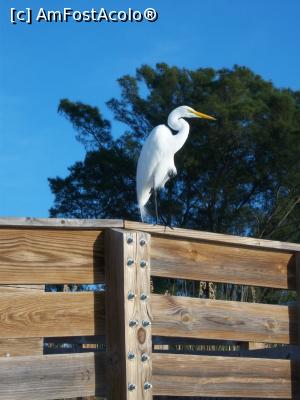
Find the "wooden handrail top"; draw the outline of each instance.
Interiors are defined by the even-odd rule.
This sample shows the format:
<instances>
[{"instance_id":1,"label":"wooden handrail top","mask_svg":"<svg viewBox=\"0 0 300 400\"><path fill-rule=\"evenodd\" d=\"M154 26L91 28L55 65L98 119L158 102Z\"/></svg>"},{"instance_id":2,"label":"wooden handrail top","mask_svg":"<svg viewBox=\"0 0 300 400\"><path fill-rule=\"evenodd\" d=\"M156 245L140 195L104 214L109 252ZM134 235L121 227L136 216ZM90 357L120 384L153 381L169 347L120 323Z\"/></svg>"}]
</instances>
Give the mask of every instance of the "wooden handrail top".
<instances>
[{"instance_id":1,"label":"wooden handrail top","mask_svg":"<svg viewBox=\"0 0 300 400\"><path fill-rule=\"evenodd\" d=\"M296 243L276 241L257 238L216 233L194 230L178 228L172 229L164 226L148 224L120 219L91 219L47 218L36 218L26 217L22 218L6 217L0 217L0 228L22 228L75 229L92 229L119 228L142 231L155 235L191 240L196 240L231 245L260 248L272 250L277 250L289 252L300 252L300 244Z\"/></svg>"}]
</instances>

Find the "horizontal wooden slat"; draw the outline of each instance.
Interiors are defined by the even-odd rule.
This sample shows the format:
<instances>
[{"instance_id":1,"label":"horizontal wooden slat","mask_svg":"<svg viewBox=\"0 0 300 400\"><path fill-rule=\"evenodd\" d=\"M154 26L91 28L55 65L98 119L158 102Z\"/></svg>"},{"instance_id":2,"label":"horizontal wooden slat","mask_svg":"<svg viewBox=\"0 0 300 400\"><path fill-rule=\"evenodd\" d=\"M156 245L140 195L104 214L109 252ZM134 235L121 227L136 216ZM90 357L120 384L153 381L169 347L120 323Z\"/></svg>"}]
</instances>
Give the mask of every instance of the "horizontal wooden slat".
<instances>
[{"instance_id":1,"label":"horizontal wooden slat","mask_svg":"<svg viewBox=\"0 0 300 400\"><path fill-rule=\"evenodd\" d=\"M104 395L105 391L105 354L81 353L83 354L53 355L26 357L13 357L0 359L0 400L22 400L26 399L35 400L47 400L96 395Z\"/></svg>"},{"instance_id":2,"label":"horizontal wooden slat","mask_svg":"<svg viewBox=\"0 0 300 400\"><path fill-rule=\"evenodd\" d=\"M9 339L0 339L0 357L12 357L16 356L35 355L39 355L43 354L43 338L21 338L17 339L11 338Z\"/></svg>"},{"instance_id":3,"label":"horizontal wooden slat","mask_svg":"<svg viewBox=\"0 0 300 400\"><path fill-rule=\"evenodd\" d=\"M202 231L177 228L171 228L167 226L147 224L134 221L130 221L124 220L124 227L126 229L137 230L147 232L154 236L167 236L176 238L200 240L203 241L227 244L266 249L281 250L289 252L300 252L300 244L296 243L275 241L263 239L239 236L222 234Z\"/></svg>"},{"instance_id":4,"label":"horizontal wooden slat","mask_svg":"<svg viewBox=\"0 0 300 400\"><path fill-rule=\"evenodd\" d=\"M264 342L275 343L296 343L296 321L295 312L292 307L200 299L158 295L152 295L153 323L153 335L194 338ZM104 293L83 292L81 293L58 293L6 294L0 295L0 338L19 337L42 337L96 335L104 334Z\"/></svg>"},{"instance_id":5,"label":"horizontal wooden slat","mask_svg":"<svg viewBox=\"0 0 300 400\"><path fill-rule=\"evenodd\" d=\"M269 249L273 249L296 252L300 250L300 244L294 243L275 241L256 238L235 236L188 229L176 228L171 229L168 227L141 223L134 221L125 221L121 219L82 219L50 218L37 218L25 217L21 218L7 217L0 217L0 228L16 227L25 228L33 227L34 228L41 228L84 229L120 228L143 231L148 232L154 235L158 235L175 237L200 240L219 243L228 243L236 245L246 246Z\"/></svg>"},{"instance_id":6,"label":"horizontal wooden slat","mask_svg":"<svg viewBox=\"0 0 300 400\"><path fill-rule=\"evenodd\" d=\"M152 357L153 363L153 394L158 395L189 396L268 398L277 398L286 399L297 398L298 390L295 378L295 365L289 360L275 360L248 358L243 358L227 357L164 354L154 353ZM104 395L105 391L105 354L82 353L84 354L38 356L30 357L18 357L0 359L0 400L19 400L27 398L33 400L47 400L77 396Z\"/></svg>"},{"instance_id":7,"label":"horizontal wooden slat","mask_svg":"<svg viewBox=\"0 0 300 400\"><path fill-rule=\"evenodd\" d=\"M13 293L23 291L26 293L34 291L35 292L36 291L40 292L45 290L45 285L0 285L0 293Z\"/></svg>"},{"instance_id":8,"label":"horizontal wooden slat","mask_svg":"<svg viewBox=\"0 0 300 400\"><path fill-rule=\"evenodd\" d=\"M0 229L0 284L21 284L96 283L104 280L104 261L103 236L102 231L94 230L89 231L81 229L75 230L37 229ZM233 246L226 244L203 242L153 236L152 241L152 275L158 276L233 283L281 288L295 289L295 264L293 254L286 251L266 250Z\"/></svg>"},{"instance_id":9,"label":"horizontal wooden slat","mask_svg":"<svg viewBox=\"0 0 300 400\"><path fill-rule=\"evenodd\" d=\"M269 398L296 399L296 388L295 367L292 361L286 360L275 360L248 358L242 358L228 357L203 356L195 355L179 355L154 353L152 357L153 361L153 390L155 395L192 396L223 397Z\"/></svg>"},{"instance_id":10,"label":"horizontal wooden slat","mask_svg":"<svg viewBox=\"0 0 300 400\"><path fill-rule=\"evenodd\" d=\"M104 276L103 231L65 230L18 229L0 229L0 284L41 284L86 283L103 282Z\"/></svg>"},{"instance_id":11,"label":"horizontal wooden slat","mask_svg":"<svg viewBox=\"0 0 300 400\"><path fill-rule=\"evenodd\" d=\"M292 307L272 305L213 300L173 296L157 295L152 295L151 300L153 319L153 335L164 336L211 339L265 342L271 343L296 344L296 332L297 328L296 323L296 310Z\"/></svg>"},{"instance_id":12,"label":"horizontal wooden slat","mask_svg":"<svg viewBox=\"0 0 300 400\"><path fill-rule=\"evenodd\" d=\"M82 228L87 229L112 228L122 228L124 224L123 220L117 219L84 219L52 218L41 218L23 217L19 218L11 217L0 217L0 228L15 227L22 227L26 228L30 227L37 228L60 228L67 229L65 228L78 229Z\"/></svg>"},{"instance_id":13,"label":"horizontal wooden slat","mask_svg":"<svg viewBox=\"0 0 300 400\"><path fill-rule=\"evenodd\" d=\"M7 356L39 355L43 354L43 338L21 338L17 339L13 338L9 338L7 339L0 339L0 357ZM0 285L0 294L7 293L13 294L15 293L19 294L21 293L25 294L32 293L42 293L45 289L45 285ZM0 323L1 325L1 318Z\"/></svg>"},{"instance_id":14,"label":"horizontal wooden slat","mask_svg":"<svg viewBox=\"0 0 300 400\"><path fill-rule=\"evenodd\" d=\"M208 243L178 239L161 237L152 237L151 242L151 274L155 276L186 279L220 282L269 287L295 289L295 262L293 254L288 252L266 250L225 245L212 243Z\"/></svg>"},{"instance_id":15,"label":"horizontal wooden slat","mask_svg":"<svg viewBox=\"0 0 300 400\"><path fill-rule=\"evenodd\" d=\"M104 321L105 298L103 293L82 292L76 293L67 292L53 293L19 293L0 294L0 338L50 337L59 336L103 335L105 330Z\"/></svg>"}]
</instances>

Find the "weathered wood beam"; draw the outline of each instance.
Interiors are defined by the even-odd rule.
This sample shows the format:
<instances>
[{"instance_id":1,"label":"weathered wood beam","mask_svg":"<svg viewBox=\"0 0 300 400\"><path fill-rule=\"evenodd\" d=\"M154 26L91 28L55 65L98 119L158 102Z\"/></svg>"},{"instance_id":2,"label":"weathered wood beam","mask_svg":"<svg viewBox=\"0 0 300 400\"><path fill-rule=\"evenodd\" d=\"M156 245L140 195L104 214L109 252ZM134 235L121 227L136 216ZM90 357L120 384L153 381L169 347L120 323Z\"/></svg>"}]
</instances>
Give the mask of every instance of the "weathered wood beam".
<instances>
[{"instance_id":1,"label":"weathered wood beam","mask_svg":"<svg viewBox=\"0 0 300 400\"><path fill-rule=\"evenodd\" d=\"M295 289L295 261L292 253L280 251L273 251L262 249L258 249L250 247L230 246L226 244L214 243L207 243L195 241L189 241L184 238L156 237L152 237L151 256L152 264L151 275L161 277L175 278L239 284L257 286L287 289Z\"/></svg>"},{"instance_id":2,"label":"weathered wood beam","mask_svg":"<svg viewBox=\"0 0 300 400\"><path fill-rule=\"evenodd\" d=\"M172 229L166 226L147 224L134 221L130 221L124 220L124 228L127 229L138 230L150 233L152 237L156 237L161 236L188 239L192 239L196 240L222 244L236 245L240 246L274 250L281 250L289 252L300 252L300 244L294 243L276 241L249 237L215 233L202 231L178 228L174 227Z\"/></svg>"},{"instance_id":3,"label":"weathered wood beam","mask_svg":"<svg viewBox=\"0 0 300 400\"><path fill-rule=\"evenodd\" d=\"M296 379L293 362L288 360L275 360L252 358L239 358L237 363L237 357L223 357L192 355L181 355L153 353L153 380L154 394L159 395L178 396L225 397L233 398L237 397L256 398L289 399L298 399L298 393L295 392Z\"/></svg>"},{"instance_id":4,"label":"weathered wood beam","mask_svg":"<svg viewBox=\"0 0 300 400\"><path fill-rule=\"evenodd\" d=\"M254 341L270 343L274 343L293 344L297 343L297 329L296 308L292 307L273 305L202 299L177 296L157 295L152 295L153 329L153 334L161 336L173 336L189 338L248 341Z\"/></svg>"},{"instance_id":5,"label":"weathered wood beam","mask_svg":"<svg viewBox=\"0 0 300 400\"><path fill-rule=\"evenodd\" d=\"M42 218L24 217L20 218L12 217L0 217L0 228L16 227L29 228L51 228L58 229L56 228L69 229L89 229L110 228L122 228L124 224L122 219L81 219L71 218L73 219L65 218Z\"/></svg>"},{"instance_id":6,"label":"weathered wood beam","mask_svg":"<svg viewBox=\"0 0 300 400\"><path fill-rule=\"evenodd\" d=\"M119 230L107 230L105 241L106 265L106 282L107 286L106 299L106 337L108 357L107 372L107 400L152 400L152 358L150 292L150 236L140 232L126 232Z\"/></svg>"},{"instance_id":7,"label":"weathered wood beam","mask_svg":"<svg viewBox=\"0 0 300 400\"><path fill-rule=\"evenodd\" d=\"M0 400L22 400L26 399L35 400L50 400L83 396L97 395L104 395L106 386L105 369L105 354L83 353L85 354L69 354L36 356L16 357L0 358Z\"/></svg>"},{"instance_id":8,"label":"weathered wood beam","mask_svg":"<svg viewBox=\"0 0 300 400\"><path fill-rule=\"evenodd\" d=\"M103 231L99 230L91 231L78 230L74 231L67 230L15 229L0 229L0 284L46 284L99 283L104 281Z\"/></svg>"},{"instance_id":9,"label":"weathered wood beam","mask_svg":"<svg viewBox=\"0 0 300 400\"><path fill-rule=\"evenodd\" d=\"M65 336L98 335L104 334L105 330L105 298L104 293L82 292L56 292L32 293L7 293L0 294L0 316L1 320L0 329L0 338L15 338Z\"/></svg>"}]
</instances>

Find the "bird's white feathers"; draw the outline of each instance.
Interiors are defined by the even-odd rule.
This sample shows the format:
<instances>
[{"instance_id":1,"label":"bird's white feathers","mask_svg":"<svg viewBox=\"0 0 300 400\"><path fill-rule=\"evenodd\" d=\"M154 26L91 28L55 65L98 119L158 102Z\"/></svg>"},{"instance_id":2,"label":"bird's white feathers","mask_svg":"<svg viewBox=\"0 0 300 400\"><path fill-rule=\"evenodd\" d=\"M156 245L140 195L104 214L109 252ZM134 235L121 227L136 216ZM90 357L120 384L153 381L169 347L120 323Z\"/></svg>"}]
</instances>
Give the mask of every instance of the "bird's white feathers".
<instances>
[{"instance_id":1,"label":"bird's white feathers","mask_svg":"<svg viewBox=\"0 0 300 400\"><path fill-rule=\"evenodd\" d=\"M215 119L203 113L198 112L187 106L179 106L169 114L168 121L169 127L179 132L173 136L171 129L164 125L159 125L152 130L145 142L142 148L137 167L137 181L136 179L137 199L143 221L147 213L145 206L151 195L152 189L162 188L172 175L176 175L176 168L174 162L174 154L184 145L189 133L189 125L184 118L198 118Z\"/></svg>"},{"instance_id":2,"label":"bird's white feathers","mask_svg":"<svg viewBox=\"0 0 300 400\"><path fill-rule=\"evenodd\" d=\"M147 214L145 206L151 195L152 188L155 189L162 188L169 178L169 172L177 173L174 163L174 152L172 144L173 135L170 129L165 125L159 125L152 130L144 144L138 161L137 170L137 178L136 183L138 204L141 212L142 220Z\"/></svg>"}]
</instances>

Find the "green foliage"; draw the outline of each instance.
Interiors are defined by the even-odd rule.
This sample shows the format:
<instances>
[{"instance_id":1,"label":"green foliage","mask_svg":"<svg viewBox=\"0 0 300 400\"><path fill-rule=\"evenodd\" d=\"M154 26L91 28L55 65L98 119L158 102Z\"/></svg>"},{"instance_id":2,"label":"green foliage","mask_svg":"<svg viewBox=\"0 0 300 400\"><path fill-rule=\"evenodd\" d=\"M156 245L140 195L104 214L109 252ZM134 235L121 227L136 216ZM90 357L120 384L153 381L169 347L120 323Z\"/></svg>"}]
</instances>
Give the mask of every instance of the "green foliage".
<instances>
[{"instance_id":1,"label":"green foliage","mask_svg":"<svg viewBox=\"0 0 300 400\"><path fill-rule=\"evenodd\" d=\"M111 125L108 120L103 119L97 107L92 107L79 102L74 103L69 101L68 99L61 99L58 109L58 112L66 117L70 121L77 132L76 139L84 145L87 150L99 147L107 147L111 145L112 139L110 132Z\"/></svg>"},{"instance_id":2,"label":"green foliage","mask_svg":"<svg viewBox=\"0 0 300 400\"><path fill-rule=\"evenodd\" d=\"M135 195L135 171L137 159L142 142L154 126L166 122L169 112L177 106L185 104L216 117L218 121L191 120L191 133L185 145L174 157L179 174L160 194L160 210L167 220L177 226L227 233L242 234L275 239L299 241L300 237L300 93L285 89L278 89L247 68L236 66L231 69L220 69L202 68L195 70L182 69L158 63L155 68L145 65L138 69L135 76L126 75L118 80L122 92L119 99L111 99L107 103L117 120L127 125L128 131L115 140L111 133L110 123L103 119L98 109L81 103L74 103L65 99L60 102L59 111L70 120L77 132L77 139L85 145L87 152L84 160L73 165L67 178L63 179L59 177L48 179L56 201L50 211L51 216L80 217L84 218L95 217L139 219Z\"/></svg>"}]
</instances>

